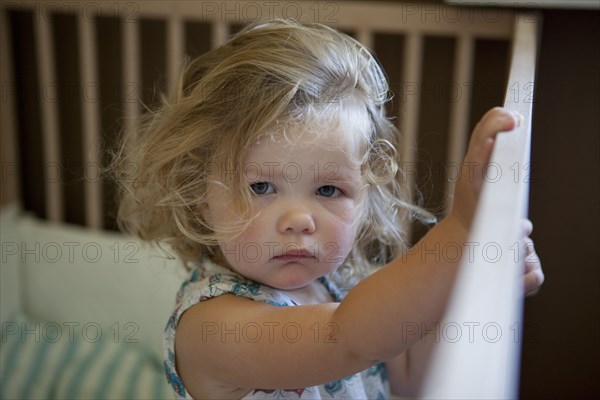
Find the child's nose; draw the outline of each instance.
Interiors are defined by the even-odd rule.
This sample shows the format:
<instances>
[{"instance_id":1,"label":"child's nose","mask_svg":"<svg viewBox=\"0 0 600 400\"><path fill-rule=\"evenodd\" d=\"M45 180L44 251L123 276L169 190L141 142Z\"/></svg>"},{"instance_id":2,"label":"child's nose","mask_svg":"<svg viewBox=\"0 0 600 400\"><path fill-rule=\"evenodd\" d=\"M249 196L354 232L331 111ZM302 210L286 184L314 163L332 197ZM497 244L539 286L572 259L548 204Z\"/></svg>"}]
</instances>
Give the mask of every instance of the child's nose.
<instances>
[{"instance_id":1,"label":"child's nose","mask_svg":"<svg viewBox=\"0 0 600 400\"><path fill-rule=\"evenodd\" d=\"M310 208L305 205L297 203L293 203L285 206L277 222L277 227L280 232L308 233L309 234L315 232L315 222Z\"/></svg>"}]
</instances>

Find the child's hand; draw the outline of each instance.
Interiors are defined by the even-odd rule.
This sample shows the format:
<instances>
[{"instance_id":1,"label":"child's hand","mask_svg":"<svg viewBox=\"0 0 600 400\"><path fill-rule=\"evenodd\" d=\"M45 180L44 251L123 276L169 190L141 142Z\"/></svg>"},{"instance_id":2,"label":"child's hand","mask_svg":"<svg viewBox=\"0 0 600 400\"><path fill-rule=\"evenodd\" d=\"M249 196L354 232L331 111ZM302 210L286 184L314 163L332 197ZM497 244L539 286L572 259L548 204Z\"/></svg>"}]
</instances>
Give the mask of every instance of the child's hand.
<instances>
[{"instance_id":1,"label":"child's hand","mask_svg":"<svg viewBox=\"0 0 600 400\"><path fill-rule=\"evenodd\" d=\"M524 287L524 291L527 296L537 293L544 281L544 275L539 257L535 251L533 240L528 236L532 233L533 226L532 222L526 219L523 222L523 233L525 246L524 259L525 264Z\"/></svg>"},{"instance_id":2,"label":"child's hand","mask_svg":"<svg viewBox=\"0 0 600 400\"><path fill-rule=\"evenodd\" d=\"M482 185L486 167L489 161L497 133L514 129L518 123L518 117L504 108L496 107L487 112L478 123L474 129L461 170L461 174L455 189L454 204L451 213L467 232L470 228Z\"/></svg>"},{"instance_id":3,"label":"child's hand","mask_svg":"<svg viewBox=\"0 0 600 400\"><path fill-rule=\"evenodd\" d=\"M500 132L513 130L518 124L518 116L501 107L496 107L487 112L476 126L471 137L468 149L461 170L461 175L456 186L454 204L450 216L455 218L467 232L470 228L479 197L485 174L485 170L490 158L496 135ZM539 258L535 251L532 240L529 236L534 228L530 220L523 220L523 239L525 246L523 257L525 262L524 291L526 295L536 294L544 280L544 275Z\"/></svg>"}]
</instances>

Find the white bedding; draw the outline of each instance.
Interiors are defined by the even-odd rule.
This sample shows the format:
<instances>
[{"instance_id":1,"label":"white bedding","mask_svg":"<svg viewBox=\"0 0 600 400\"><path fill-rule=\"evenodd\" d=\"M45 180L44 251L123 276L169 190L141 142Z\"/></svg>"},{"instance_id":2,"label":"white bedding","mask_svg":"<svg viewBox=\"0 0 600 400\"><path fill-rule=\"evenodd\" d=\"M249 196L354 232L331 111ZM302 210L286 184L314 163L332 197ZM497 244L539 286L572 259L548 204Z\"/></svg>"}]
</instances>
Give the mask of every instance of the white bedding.
<instances>
[{"instance_id":1,"label":"white bedding","mask_svg":"<svg viewBox=\"0 0 600 400\"><path fill-rule=\"evenodd\" d=\"M0 317L2 324L2 361L0 375L3 399L25 394L32 398L48 398L44 390L52 390L79 398L100 395L110 398L124 398L127 392L137 398L164 397L166 383L162 375L162 332L174 302L174 296L185 273L176 261L167 260L156 251L130 238L116 233L96 232L75 226L51 224L20 213L15 206L1 210L1 235L2 247L0 273ZM125 384L125 376L137 376L146 383L134 388ZM69 351L74 358L64 365L60 361ZM95 350L99 353L91 358L84 355ZM101 388L108 382L113 386Z\"/></svg>"}]
</instances>

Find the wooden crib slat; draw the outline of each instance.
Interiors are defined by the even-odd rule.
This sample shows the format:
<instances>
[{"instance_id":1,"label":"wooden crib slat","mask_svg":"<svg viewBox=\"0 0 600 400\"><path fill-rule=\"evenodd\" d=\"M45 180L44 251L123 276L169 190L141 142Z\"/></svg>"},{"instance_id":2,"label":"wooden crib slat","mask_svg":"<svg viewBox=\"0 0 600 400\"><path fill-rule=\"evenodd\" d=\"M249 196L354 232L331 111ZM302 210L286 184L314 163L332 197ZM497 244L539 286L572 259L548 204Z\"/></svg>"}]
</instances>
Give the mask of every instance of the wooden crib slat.
<instances>
[{"instance_id":1,"label":"wooden crib slat","mask_svg":"<svg viewBox=\"0 0 600 400\"><path fill-rule=\"evenodd\" d=\"M131 17L122 16L123 48L123 99L124 123L124 129L129 132L136 131L138 122L140 115L140 101L142 88L140 76L141 76L140 63L139 65L140 55L139 19Z\"/></svg>"},{"instance_id":2,"label":"wooden crib slat","mask_svg":"<svg viewBox=\"0 0 600 400\"><path fill-rule=\"evenodd\" d=\"M466 34L458 36L458 42L456 47L453 82L457 91L457 97L451 99L450 122L450 131L449 144L447 150L447 170L449 175L446 184L446 214L450 211L453 204L453 199L451 195L454 191L457 175L466 150L466 144L468 139L469 107L471 98L469 90L470 86L469 82L472 78L474 47L474 38Z\"/></svg>"},{"instance_id":3,"label":"wooden crib slat","mask_svg":"<svg viewBox=\"0 0 600 400\"><path fill-rule=\"evenodd\" d=\"M0 113L2 117L0 121L1 130L2 134L1 141L2 178L1 205L4 206L13 202L19 199L19 194L18 183L21 178L18 167L19 161L17 146L17 141L15 119L15 114L16 107L15 100L16 84L13 72L12 39L10 23L11 23L6 10L2 10L1 18L3 22L0 27L0 73L2 85L3 98L0 102Z\"/></svg>"},{"instance_id":4,"label":"wooden crib slat","mask_svg":"<svg viewBox=\"0 0 600 400\"><path fill-rule=\"evenodd\" d=\"M407 187L410 193L414 193L415 185L417 174L417 144L418 126L421 90L422 61L423 55L423 37L417 33L410 33L406 38L406 43L404 47L403 62L403 72L402 87L400 95L400 101L402 105L399 116L401 133L403 138L402 149L402 166L407 183ZM411 235L407 230L407 236Z\"/></svg>"},{"instance_id":5,"label":"wooden crib slat","mask_svg":"<svg viewBox=\"0 0 600 400\"><path fill-rule=\"evenodd\" d=\"M168 56L167 63L167 73L168 79L167 86L172 90L176 89L177 80L183 57L184 51L184 26L183 21L180 15L176 14L169 17L167 27L167 52Z\"/></svg>"},{"instance_id":6,"label":"wooden crib slat","mask_svg":"<svg viewBox=\"0 0 600 400\"><path fill-rule=\"evenodd\" d=\"M526 216L529 186L527 176L530 154L532 99L537 46L537 23L520 15L516 21L509 81L504 107L520 112L523 117L520 125L511 132L501 133L497 137L468 243L471 250L464 257L441 328L450 324L462 328L462 337L455 341L442 337L435 351L422 393L424 398L505 399L517 397L522 324L523 292L523 244L521 240L521 219ZM526 90L516 92L515 87Z\"/></svg>"},{"instance_id":7,"label":"wooden crib slat","mask_svg":"<svg viewBox=\"0 0 600 400\"><path fill-rule=\"evenodd\" d=\"M229 34L229 29L228 24L221 20L217 20L212 22L211 26L212 30L211 35L211 44L212 48L216 48L223 44L226 41Z\"/></svg>"},{"instance_id":8,"label":"wooden crib slat","mask_svg":"<svg viewBox=\"0 0 600 400\"><path fill-rule=\"evenodd\" d=\"M63 201L63 196L61 184L61 178L63 170L61 162L61 152L59 143L58 108L57 95L58 91L55 68L53 36L48 14L41 14L38 9L35 16L37 22L34 26L36 38L36 51L39 62L38 67L39 80L42 93L40 100L42 127L41 125L44 153L44 172L46 187L46 210L48 219L53 222L60 222L64 220Z\"/></svg>"},{"instance_id":9,"label":"wooden crib slat","mask_svg":"<svg viewBox=\"0 0 600 400\"><path fill-rule=\"evenodd\" d=\"M362 43L365 47L369 49L373 49L374 42L373 39L373 31L367 27L361 27L357 32L357 40Z\"/></svg>"},{"instance_id":10,"label":"wooden crib slat","mask_svg":"<svg viewBox=\"0 0 600 400\"><path fill-rule=\"evenodd\" d=\"M100 88L98 76L98 67L96 39L96 27L90 18L80 14L78 21L78 26L80 37L79 46L82 93L81 97L83 148L85 189L86 226L93 229L101 229L103 220L102 183L101 177L100 144L100 114L99 105Z\"/></svg>"}]
</instances>

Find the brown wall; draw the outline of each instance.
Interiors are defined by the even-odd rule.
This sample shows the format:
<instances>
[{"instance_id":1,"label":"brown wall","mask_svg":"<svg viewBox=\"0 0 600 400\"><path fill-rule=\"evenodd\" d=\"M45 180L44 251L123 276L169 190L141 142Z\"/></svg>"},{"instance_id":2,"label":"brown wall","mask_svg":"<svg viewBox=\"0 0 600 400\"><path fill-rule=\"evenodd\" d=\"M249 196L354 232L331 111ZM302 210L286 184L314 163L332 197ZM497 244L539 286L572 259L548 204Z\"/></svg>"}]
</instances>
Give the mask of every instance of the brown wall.
<instances>
[{"instance_id":1,"label":"brown wall","mask_svg":"<svg viewBox=\"0 0 600 400\"><path fill-rule=\"evenodd\" d=\"M546 273L546 281L541 292L526 302L521 384L521 399L563 399L598 398L600 394L600 313L599 187L600 85L600 13L588 11L543 11L543 30L534 109L532 155L532 178L530 204L530 216L535 226L533 236Z\"/></svg>"}]
</instances>

